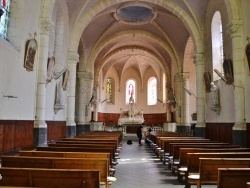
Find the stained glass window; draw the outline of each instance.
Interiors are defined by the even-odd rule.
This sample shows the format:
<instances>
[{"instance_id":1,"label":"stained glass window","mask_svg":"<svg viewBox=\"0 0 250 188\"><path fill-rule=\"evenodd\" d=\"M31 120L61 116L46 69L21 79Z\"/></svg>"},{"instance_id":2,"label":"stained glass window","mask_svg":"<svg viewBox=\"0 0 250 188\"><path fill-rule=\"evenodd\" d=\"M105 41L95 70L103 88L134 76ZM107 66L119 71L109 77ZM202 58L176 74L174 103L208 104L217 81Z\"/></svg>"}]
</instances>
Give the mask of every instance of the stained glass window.
<instances>
[{"instance_id":1,"label":"stained glass window","mask_svg":"<svg viewBox=\"0 0 250 188\"><path fill-rule=\"evenodd\" d=\"M213 65L213 69L216 69L223 73L223 68L222 66L224 53L223 50L223 39L222 24L221 15L219 11L216 11L213 17L211 25L212 41L212 51ZM219 77L213 70L213 80L215 80L219 78Z\"/></svg>"},{"instance_id":2,"label":"stained glass window","mask_svg":"<svg viewBox=\"0 0 250 188\"><path fill-rule=\"evenodd\" d=\"M136 100L135 95L136 97L135 92L136 94L135 81L133 80L128 80L126 84L126 104L128 104L131 98L132 100L133 98L133 102L137 101Z\"/></svg>"},{"instance_id":3,"label":"stained glass window","mask_svg":"<svg viewBox=\"0 0 250 188\"><path fill-rule=\"evenodd\" d=\"M6 38L7 34L7 29L9 17L9 16L10 0L0 0L1 4L0 5L1 6L0 9L0 37L2 38Z\"/></svg>"},{"instance_id":4,"label":"stained glass window","mask_svg":"<svg viewBox=\"0 0 250 188\"><path fill-rule=\"evenodd\" d=\"M148 105L155 105L157 102L157 81L155 77L151 77L148 81L148 93L147 91L148 95L147 95L148 97Z\"/></svg>"},{"instance_id":5,"label":"stained glass window","mask_svg":"<svg viewBox=\"0 0 250 188\"><path fill-rule=\"evenodd\" d=\"M106 92L106 96L107 102L111 103L112 101L112 79L111 78L107 78Z\"/></svg>"}]
</instances>

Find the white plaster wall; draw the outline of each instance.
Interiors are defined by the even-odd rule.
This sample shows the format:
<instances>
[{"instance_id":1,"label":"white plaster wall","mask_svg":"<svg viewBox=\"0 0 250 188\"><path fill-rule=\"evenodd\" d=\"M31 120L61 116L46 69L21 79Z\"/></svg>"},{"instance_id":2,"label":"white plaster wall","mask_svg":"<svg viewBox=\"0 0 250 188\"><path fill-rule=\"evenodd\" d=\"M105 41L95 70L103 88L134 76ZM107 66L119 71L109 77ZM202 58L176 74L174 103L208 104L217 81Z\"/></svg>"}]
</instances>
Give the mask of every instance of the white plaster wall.
<instances>
[{"instance_id":1,"label":"white plaster wall","mask_svg":"<svg viewBox=\"0 0 250 188\"><path fill-rule=\"evenodd\" d=\"M14 46L10 41L10 43L3 39L0 39L0 96L0 119L26 120L30 120L34 119L35 109L36 82L38 55L37 53L34 67L34 71L29 72L23 67L24 61L24 53L25 45L26 41L34 37L34 33L38 31L38 23L37 25L39 19L40 1L36 1L26 0L25 11L18 11L20 7L16 1L16 6L13 6L9 13L14 12L24 18L24 20L12 19L12 26L8 32L10 32L14 42L15 35L18 37L18 42ZM19 38L21 36L17 33L20 32L20 28L24 28L22 39ZM3 96L13 96L18 98L9 98ZM35 38L39 41L39 35ZM15 17L19 17L16 14ZM13 27L16 25L17 27Z\"/></svg>"},{"instance_id":2,"label":"white plaster wall","mask_svg":"<svg viewBox=\"0 0 250 188\"><path fill-rule=\"evenodd\" d=\"M213 74L212 59L212 55L211 32L211 23L213 16L216 11L220 11L222 20L223 39L224 53L226 54L226 58L232 58L232 48L231 39L227 32L227 27L229 23L228 19L225 5L223 0L219 0L217 1L209 1L205 17L204 23L204 40L205 44L204 55L205 65L206 63L205 69L211 72L211 78ZM210 109L212 103L210 93L206 93L206 103L205 122L234 122L234 90L232 86L227 85L221 80L217 81L211 80L215 82L219 89L220 100L221 110L219 115L215 112Z\"/></svg>"},{"instance_id":3,"label":"white plaster wall","mask_svg":"<svg viewBox=\"0 0 250 188\"><path fill-rule=\"evenodd\" d=\"M50 39L48 57L52 57L54 52L55 52L55 72L59 72L64 69L63 68L67 66L68 62L69 35L69 19L68 15L67 2L64 0L57 0L54 7L52 17L52 22L54 23L54 27L50 34ZM62 80L63 76L61 76L58 80L54 80L54 79L49 83L47 84L46 91L46 120L66 120L67 103L67 92L62 90L61 92L62 98L62 102L64 105L64 109L59 110L56 114L54 108L55 101L56 97L56 86L60 81L62 84Z\"/></svg>"}]
</instances>

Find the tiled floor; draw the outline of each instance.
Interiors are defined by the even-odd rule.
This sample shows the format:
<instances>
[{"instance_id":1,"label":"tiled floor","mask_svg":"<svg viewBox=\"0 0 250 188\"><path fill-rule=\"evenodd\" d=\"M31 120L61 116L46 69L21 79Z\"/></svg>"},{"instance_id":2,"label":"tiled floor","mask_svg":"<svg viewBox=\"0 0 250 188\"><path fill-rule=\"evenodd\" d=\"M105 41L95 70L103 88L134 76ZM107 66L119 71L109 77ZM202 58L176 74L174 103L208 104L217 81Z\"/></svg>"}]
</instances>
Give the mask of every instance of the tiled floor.
<instances>
[{"instance_id":1,"label":"tiled floor","mask_svg":"<svg viewBox=\"0 0 250 188\"><path fill-rule=\"evenodd\" d=\"M139 188L137 187L146 188L184 188L184 184L180 183L177 179L176 175L175 175L169 170L167 166L163 165L159 158L157 158L153 152L144 144L143 146L138 146L138 141L133 141L133 145L127 145L127 139L125 138L123 142L123 147L120 154L119 164L116 167L116 172L115 176L117 179L117 181L112 183L112 188ZM214 188L218 186L201 186L204 188ZM193 188L197 186L192 186Z\"/></svg>"}]
</instances>

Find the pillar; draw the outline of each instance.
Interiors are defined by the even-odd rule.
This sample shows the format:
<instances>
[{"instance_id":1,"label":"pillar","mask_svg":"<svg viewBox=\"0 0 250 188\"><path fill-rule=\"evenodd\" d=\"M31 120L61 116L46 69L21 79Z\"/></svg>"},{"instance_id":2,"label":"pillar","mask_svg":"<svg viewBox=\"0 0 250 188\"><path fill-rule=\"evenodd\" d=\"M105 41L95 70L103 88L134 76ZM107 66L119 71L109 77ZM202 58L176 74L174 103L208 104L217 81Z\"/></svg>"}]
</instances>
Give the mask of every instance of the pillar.
<instances>
[{"instance_id":1,"label":"pillar","mask_svg":"<svg viewBox=\"0 0 250 188\"><path fill-rule=\"evenodd\" d=\"M190 107L189 102L189 96L187 92L182 88L183 99L182 104L183 108L182 113L182 120L184 125L189 126L190 124L190 112L189 105ZM182 74L183 76L183 87L187 88L188 90L189 86L189 73L184 73Z\"/></svg>"},{"instance_id":2,"label":"pillar","mask_svg":"<svg viewBox=\"0 0 250 188\"><path fill-rule=\"evenodd\" d=\"M79 60L79 55L75 52L69 52L69 61L68 63L69 75L67 87L67 113L66 132L66 136L69 137L74 137L76 136L76 132L75 113L75 98L76 80L76 66Z\"/></svg>"},{"instance_id":3,"label":"pillar","mask_svg":"<svg viewBox=\"0 0 250 188\"><path fill-rule=\"evenodd\" d=\"M185 133L186 131L185 132L185 127L183 126L182 117L183 114L182 113L183 106L182 106L183 104L182 103L183 99L182 94L182 89L181 89L183 85L182 80L183 82L182 78L182 74L181 73L177 73L174 78L175 86L176 103L176 118L177 128L177 132L181 133Z\"/></svg>"},{"instance_id":4,"label":"pillar","mask_svg":"<svg viewBox=\"0 0 250 188\"><path fill-rule=\"evenodd\" d=\"M204 54L202 53L197 53L195 56L195 61L194 61L196 68L196 86L197 100L196 98L197 106L197 121L196 128L195 133L196 131L196 136L201 137L205 137L205 96L204 74Z\"/></svg>"},{"instance_id":5,"label":"pillar","mask_svg":"<svg viewBox=\"0 0 250 188\"><path fill-rule=\"evenodd\" d=\"M245 85L244 74L245 76L244 68L243 53L244 49L242 49L243 44L242 43L242 22L239 20L232 20L232 23L228 25L228 32L230 35L232 42L232 58L234 73L234 82L235 88L234 92L235 114L235 123L233 127L233 144L235 144L240 145L244 147L247 146L246 131L245 107Z\"/></svg>"},{"instance_id":6,"label":"pillar","mask_svg":"<svg viewBox=\"0 0 250 188\"><path fill-rule=\"evenodd\" d=\"M77 76L79 80L80 85L79 94L79 109L78 111L77 134L79 134L90 131L89 130L89 123L91 116L90 107L91 109L91 104L89 104L89 103L91 96L91 85L93 78L92 73L90 72L81 71L77 73Z\"/></svg>"},{"instance_id":7,"label":"pillar","mask_svg":"<svg viewBox=\"0 0 250 188\"><path fill-rule=\"evenodd\" d=\"M50 32L51 32L54 25L52 21L48 19L44 19L46 20L41 20L40 25L40 39L38 43L39 56L38 63L38 75L37 84L36 103L36 107L34 127L34 136L33 145L35 146L39 146L46 145L47 143L47 125L45 120L45 116L46 94L46 87L47 65L48 56L49 44L49 38Z\"/></svg>"}]
</instances>

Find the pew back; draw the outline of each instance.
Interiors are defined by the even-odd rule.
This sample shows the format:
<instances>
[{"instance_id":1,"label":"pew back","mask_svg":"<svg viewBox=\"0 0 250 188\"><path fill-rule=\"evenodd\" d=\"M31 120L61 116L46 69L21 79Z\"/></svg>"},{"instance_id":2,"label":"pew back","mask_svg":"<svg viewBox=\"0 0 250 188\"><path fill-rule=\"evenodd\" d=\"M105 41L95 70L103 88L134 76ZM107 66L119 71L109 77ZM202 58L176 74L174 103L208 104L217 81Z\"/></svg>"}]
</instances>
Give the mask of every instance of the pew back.
<instances>
[{"instance_id":1,"label":"pew back","mask_svg":"<svg viewBox=\"0 0 250 188\"><path fill-rule=\"evenodd\" d=\"M225 188L246 187L248 181L250 181L250 168L218 168L218 182L217 187L220 188Z\"/></svg>"},{"instance_id":2,"label":"pew back","mask_svg":"<svg viewBox=\"0 0 250 188\"><path fill-rule=\"evenodd\" d=\"M199 172L200 178L199 180L200 184L217 184L218 176L218 168L249 168L250 166L250 158L200 158Z\"/></svg>"},{"instance_id":3,"label":"pew back","mask_svg":"<svg viewBox=\"0 0 250 188\"><path fill-rule=\"evenodd\" d=\"M67 169L68 170L62 169L47 169L25 168L12 168L0 167L0 173L2 177L0 182L0 186L5 186L28 187L59 187L70 188L74 187L75 188L99 188L100 176L100 172L97 170L87 170L73 169L75 170Z\"/></svg>"},{"instance_id":4,"label":"pew back","mask_svg":"<svg viewBox=\"0 0 250 188\"><path fill-rule=\"evenodd\" d=\"M108 186L107 178L109 175L109 161L105 158L66 158L44 157L39 157L41 158L36 157L14 156L3 156L1 161L2 167L10 167L15 168L13 167L22 168L38 168L59 169L76 169L95 170L100 171L100 178L101 182L103 182Z\"/></svg>"}]
</instances>

